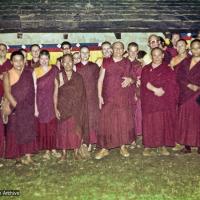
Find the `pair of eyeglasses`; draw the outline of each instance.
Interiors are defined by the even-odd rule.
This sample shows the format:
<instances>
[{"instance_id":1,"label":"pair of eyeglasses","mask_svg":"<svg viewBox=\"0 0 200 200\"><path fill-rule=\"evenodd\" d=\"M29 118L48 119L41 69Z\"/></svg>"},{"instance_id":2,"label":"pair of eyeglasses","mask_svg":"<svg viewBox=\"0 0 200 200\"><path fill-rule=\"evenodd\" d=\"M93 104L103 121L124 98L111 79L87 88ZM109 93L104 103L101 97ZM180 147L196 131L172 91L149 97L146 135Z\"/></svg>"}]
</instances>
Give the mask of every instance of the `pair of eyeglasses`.
<instances>
[{"instance_id":1,"label":"pair of eyeglasses","mask_svg":"<svg viewBox=\"0 0 200 200\"><path fill-rule=\"evenodd\" d=\"M151 44L153 44L159 42L157 40L153 40L148 42Z\"/></svg>"}]
</instances>

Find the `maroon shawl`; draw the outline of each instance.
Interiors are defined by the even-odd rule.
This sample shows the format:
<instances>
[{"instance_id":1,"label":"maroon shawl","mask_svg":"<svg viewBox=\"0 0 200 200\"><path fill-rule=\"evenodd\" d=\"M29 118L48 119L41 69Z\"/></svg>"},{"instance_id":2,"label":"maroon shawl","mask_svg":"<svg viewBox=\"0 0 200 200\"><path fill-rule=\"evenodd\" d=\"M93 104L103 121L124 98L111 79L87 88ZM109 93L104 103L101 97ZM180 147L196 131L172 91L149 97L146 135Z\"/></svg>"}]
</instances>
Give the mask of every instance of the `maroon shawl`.
<instances>
[{"instance_id":1,"label":"maroon shawl","mask_svg":"<svg viewBox=\"0 0 200 200\"><path fill-rule=\"evenodd\" d=\"M52 66L52 68L43 76L37 79L37 105L39 114L38 118L40 122L45 123L49 122L50 121L54 118L55 118L54 104L53 100L54 86L54 82L56 77L58 73L58 69L56 66Z\"/></svg>"},{"instance_id":2,"label":"maroon shawl","mask_svg":"<svg viewBox=\"0 0 200 200\"><path fill-rule=\"evenodd\" d=\"M11 132L16 134L16 138L18 143L21 144L25 144L30 142L34 140L36 136L35 118L34 115L34 99L35 95L33 78L31 72L25 68L24 69L17 83L14 84L11 88L11 92L17 102L17 105L14 113L9 116L8 127L8 132Z\"/></svg>"},{"instance_id":3,"label":"maroon shawl","mask_svg":"<svg viewBox=\"0 0 200 200\"><path fill-rule=\"evenodd\" d=\"M106 70L103 86L103 93L104 103L113 103L119 106L124 106L126 107L129 103L133 104L134 99L133 98L133 88L131 87L122 88L121 84L123 81L122 77L129 77L134 78L132 69L131 63L127 58L123 58L121 61L115 62L112 57L110 58L105 58L103 61L103 66Z\"/></svg>"},{"instance_id":4,"label":"maroon shawl","mask_svg":"<svg viewBox=\"0 0 200 200\"><path fill-rule=\"evenodd\" d=\"M84 66L81 62L76 65L77 72L82 76L84 83L86 91L87 100L88 104L89 122L89 128L90 132L93 131L95 131L95 133L98 129L98 121L100 110L99 112L98 103L98 94L97 85L99 74L99 69L98 65L92 62L89 62L85 65Z\"/></svg>"},{"instance_id":5,"label":"maroon shawl","mask_svg":"<svg viewBox=\"0 0 200 200\"><path fill-rule=\"evenodd\" d=\"M200 91L195 92L188 88L187 86L189 83L194 84L200 86L200 62L199 62L190 70L191 57L184 59L179 66L178 70L177 71L177 76L176 76L179 87L180 92L179 93L179 102L180 106L182 104L191 98L199 92Z\"/></svg>"},{"instance_id":6,"label":"maroon shawl","mask_svg":"<svg viewBox=\"0 0 200 200\"><path fill-rule=\"evenodd\" d=\"M178 99L177 92L178 90L175 76L175 72L171 70L171 68L167 66L167 65L164 61L161 65L154 69L152 68L152 64L147 65L143 68L142 72L141 81L141 97L142 109L144 113L156 112L163 111L171 110L175 109L177 102L177 97ZM153 86L157 87L161 87L164 89L165 93L164 95L160 97L156 96L153 92L146 88L146 86L149 81Z\"/></svg>"},{"instance_id":7,"label":"maroon shawl","mask_svg":"<svg viewBox=\"0 0 200 200\"><path fill-rule=\"evenodd\" d=\"M63 71L59 73L61 73L63 77L64 81L64 85L60 86L58 90L58 109L60 112L61 116L61 120L66 120L70 118L70 117L74 117L74 118L76 122L76 130L80 135L84 135L84 138L88 133L89 124L88 119L88 114L87 105L86 92L84 84L83 79L79 73L73 72L70 80L67 79L67 76L63 69ZM59 76L57 76L58 83L59 82Z\"/></svg>"}]
</instances>

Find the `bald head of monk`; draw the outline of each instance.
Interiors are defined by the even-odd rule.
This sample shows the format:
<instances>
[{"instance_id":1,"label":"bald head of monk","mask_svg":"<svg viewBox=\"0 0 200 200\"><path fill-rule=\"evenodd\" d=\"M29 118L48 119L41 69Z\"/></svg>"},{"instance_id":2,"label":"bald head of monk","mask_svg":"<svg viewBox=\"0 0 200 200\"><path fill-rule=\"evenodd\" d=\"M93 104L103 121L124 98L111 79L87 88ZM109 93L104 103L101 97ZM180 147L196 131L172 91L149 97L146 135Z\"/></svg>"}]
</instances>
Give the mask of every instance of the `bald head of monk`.
<instances>
[{"instance_id":1,"label":"bald head of monk","mask_svg":"<svg viewBox=\"0 0 200 200\"><path fill-rule=\"evenodd\" d=\"M163 50L161 48L157 47L153 49L152 49L151 53L152 57L152 64L159 65L162 63L164 56Z\"/></svg>"},{"instance_id":2,"label":"bald head of monk","mask_svg":"<svg viewBox=\"0 0 200 200\"><path fill-rule=\"evenodd\" d=\"M124 48L124 44L122 42L118 41L116 43L115 41L112 45L113 53L113 58L115 58L119 59L123 58Z\"/></svg>"}]
</instances>

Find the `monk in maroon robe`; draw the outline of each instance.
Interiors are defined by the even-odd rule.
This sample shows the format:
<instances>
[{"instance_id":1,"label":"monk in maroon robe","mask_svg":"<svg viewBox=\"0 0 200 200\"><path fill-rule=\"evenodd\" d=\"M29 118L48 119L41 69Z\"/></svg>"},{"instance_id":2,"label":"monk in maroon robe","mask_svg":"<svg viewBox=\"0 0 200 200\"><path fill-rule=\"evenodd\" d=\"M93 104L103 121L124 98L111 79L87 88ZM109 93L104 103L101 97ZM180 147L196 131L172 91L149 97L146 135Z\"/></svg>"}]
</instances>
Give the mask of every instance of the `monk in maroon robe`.
<instances>
[{"instance_id":1,"label":"monk in maroon robe","mask_svg":"<svg viewBox=\"0 0 200 200\"><path fill-rule=\"evenodd\" d=\"M50 55L48 51L43 49L40 53L39 58L40 66L34 69L34 75L36 82L36 106L38 113L37 112L38 130L38 145L40 150L46 150L46 152L43 157L46 159L50 159L50 151L52 151L52 155L56 157L60 157L59 153L56 152L56 126L57 126L56 122L57 122L54 109L53 95L54 93L54 81L59 71L57 67L52 65L49 65Z\"/></svg>"},{"instance_id":2,"label":"monk in maroon robe","mask_svg":"<svg viewBox=\"0 0 200 200\"><path fill-rule=\"evenodd\" d=\"M35 124L34 109L35 92L33 79L32 74L28 69L24 67L25 63L24 62L24 57L21 52L17 51L12 53L11 58L12 63L14 67L6 73L5 72L3 82L4 84L5 98L9 101L9 106L5 114L9 115L7 127L5 157L12 159L17 159L25 155L26 155L26 159L22 160L24 164L28 164L33 162L31 158L31 154L37 152L36 128Z\"/></svg>"},{"instance_id":3,"label":"monk in maroon robe","mask_svg":"<svg viewBox=\"0 0 200 200\"><path fill-rule=\"evenodd\" d=\"M138 138L140 141L142 134L142 117L141 108L140 91L140 81L142 69L142 65L141 64L137 59L138 48L139 48L137 43L133 42L130 42L128 46L128 58L131 62L132 66L132 74L134 78L135 76L136 81L134 85L133 83L134 95L133 100L135 103L134 109L135 115L135 131ZM133 143L132 146L133 148L135 145L135 143Z\"/></svg>"},{"instance_id":4,"label":"monk in maroon robe","mask_svg":"<svg viewBox=\"0 0 200 200\"><path fill-rule=\"evenodd\" d=\"M32 59L27 61L27 66L28 66L33 70L35 70L33 69L39 67L40 63L39 62L40 46L37 44L33 44L32 46L31 44L30 50L32 58Z\"/></svg>"},{"instance_id":5,"label":"monk in maroon robe","mask_svg":"<svg viewBox=\"0 0 200 200\"><path fill-rule=\"evenodd\" d=\"M141 96L143 124L143 143L145 148L143 154L145 156L149 156L153 154L152 148L159 148L161 155L170 155L166 148L167 147L173 147L175 144L175 122L176 118L177 92L177 86L176 81L175 74L166 64L163 60L164 56L163 50L159 48L154 48L151 53L152 55L152 63L144 67L142 71L141 82Z\"/></svg>"},{"instance_id":6,"label":"monk in maroon robe","mask_svg":"<svg viewBox=\"0 0 200 200\"><path fill-rule=\"evenodd\" d=\"M88 47L81 47L80 51L81 57L81 62L77 64L76 65L76 69L78 73L82 75L84 82L84 83L86 90L87 99L88 103L89 121L89 141L85 141L85 142L90 144L88 148L89 152L91 149L91 144L96 144L97 140L97 136L96 136L98 128L99 109L98 106L98 97L97 84L99 73L99 68L97 64L89 61L90 52L89 51Z\"/></svg>"},{"instance_id":7,"label":"monk in maroon robe","mask_svg":"<svg viewBox=\"0 0 200 200\"><path fill-rule=\"evenodd\" d=\"M55 80L54 101L54 105L56 116L58 120L57 135L57 148L63 150L63 154L60 161L66 160L66 150L73 149L75 153L75 159L80 159L80 155L78 154L78 150L82 144L82 140L87 137L89 129L88 112L87 107L86 92L83 79L80 74L72 70L74 64L73 61L73 57L70 53L63 56L62 62L63 70L59 74Z\"/></svg>"},{"instance_id":8,"label":"monk in maroon robe","mask_svg":"<svg viewBox=\"0 0 200 200\"><path fill-rule=\"evenodd\" d=\"M102 148L95 156L96 159L101 159L109 154L109 149L120 147L120 154L125 157L129 157L129 153L125 145L130 144L134 141L135 137L134 128L134 123L133 100L133 92L130 86L133 82L133 80L131 77L131 63L128 59L123 57L124 49L123 43L119 42L115 42L112 47L113 47L113 56L110 58L105 58L103 62L103 66L101 69L99 78L98 83L98 89L99 107L101 111L100 115L99 124L98 143L97 141L98 146Z\"/></svg>"},{"instance_id":9,"label":"monk in maroon robe","mask_svg":"<svg viewBox=\"0 0 200 200\"><path fill-rule=\"evenodd\" d=\"M191 147L198 147L198 153L200 153L200 40L196 39L191 42L191 46L192 56L191 58L186 58L181 64L177 72L177 81L179 85L179 111L177 133L177 143L185 145L185 148L181 151L184 153L191 153Z\"/></svg>"}]
</instances>

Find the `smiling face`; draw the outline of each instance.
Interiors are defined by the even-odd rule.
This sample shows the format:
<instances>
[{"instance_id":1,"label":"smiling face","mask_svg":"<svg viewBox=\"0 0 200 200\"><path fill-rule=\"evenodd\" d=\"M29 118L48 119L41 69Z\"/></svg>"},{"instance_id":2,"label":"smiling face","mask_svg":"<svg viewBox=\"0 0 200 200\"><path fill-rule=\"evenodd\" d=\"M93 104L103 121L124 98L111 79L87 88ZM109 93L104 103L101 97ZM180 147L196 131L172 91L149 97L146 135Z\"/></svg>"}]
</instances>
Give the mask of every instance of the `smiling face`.
<instances>
[{"instance_id":1,"label":"smiling face","mask_svg":"<svg viewBox=\"0 0 200 200\"><path fill-rule=\"evenodd\" d=\"M179 55L180 54L186 53L187 49L187 45L186 42L185 42L181 40L177 42L176 47Z\"/></svg>"},{"instance_id":2,"label":"smiling face","mask_svg":"<svg viewBox=\"0 0 200 200\"><path fill-rule=\"evenodd\" d=\"M133 60L137 57L138 49L136 46L130 46L128 50L128 53L129 57L133 59Z\"/></svg>"},{"instance_id":3,"label":"smiling face","mask_svg":"<svg viewBox=\"0 0 200 200\"><path fill-rule=\"evenodd\" d=\"M81 61L88 61L90 56L90 52L88 48L87 47L83 47L82 49L81 47L80 53Z\"/></svg>"},{"instance_id":4,"label":"smiling face","mask_svg":"<svg viewBox=\"0 0 200 200\"><path fill-rule=\"evenodd\" d=\"M80 54L81 53L77 52L73 54L74 64L76 64L80 62L81 61Z\"/></svg>"},{"instance_id":5,"label":"smiling face","mask_svg":"<svg viewBox=\"0 0 200 200\"><path fill-rule=\"evenodd\" d=\"M49 57L46 55L41 55L39 59L39 62L42 67L47 67L49 64Z\"/></svg>"},{"instance_id":6,"label":"smiling face","mask_svg":"<svg viewBox=\"0 0 200 200\"><path fill-rule=\"evenodd\" d=\"M116 58L122 58L123 56L124 51L124 47L123 43L119 42L115 42L113 45L113 57Z\"/></svg>"},{"instance_id":7,"label":"smiling face","mask_svg":"<svg viewBox=\"0 0 200 200\"><path fill-rule=\"evenodd\" d=\"M194 40L196 41L191 43L191 47L192 55L195 57L200 57L200 40Z\"/></svg>"},{"instance_id":8,"label":"smiling face","mask_svg":"<svg viewBox=\"0 0 200 200\"><path fill-rule=\"evenodd\" d=\"M16 55L12 58L11 62L14 68L17 70L21 71L23 69L24 65L24 59L22 55Z\"/></svg>"},{"instance_id":9,"label":"smiling face","mask_svg":"<svg viewBox=\"0 0 200 200\"><path fill-rule=\"evenodd\" d=\"M39 58L40 50L41 49L37 46L33 46L31 49L31 54L33 58Z\"/></svg>"},{"instance_id":10,"label":"smiling face","mask_svg":"<svg viewBox=\"0 0 200 200\"><path fill-rule=\"evenodd\" d=\"M103 57L110 57L112 54L112 49L110 44L103 44L102 47L102 51Z\"/></svg>"},{"instance_id":11,"label":"smiling face","mask_svg":"<svg viewBox=\"0 0 200 200\"><path fill-rule=\"evenodd\" d=\"M74 63L73 60L72 56L68 55L67 55L63 57L62 61L62 65L63 65L66 72L68 72L72 71Z\"/></svg>"},{"instance_id":12,"label":"smiling face","mask_svg":"<svg viewBox=\"0 0 200 200\"><path fill-rule=\"evenodd\" d=\"M157 48L155 49L153 49L151 55L152 53L152 63L157 64L155 65L160 65L162 63L164 56L164 55L161 49Z\"/></svg>"},{"instance_id":13,"label":"smiling face","mask_svg":"<svg viewBox=\"0 0 200 200\"><path fill-rule=\"evenodd\" d=\"M149 38L148 42L149 44L150 49L155 49L153 48L159 47L160 43L159 38L155 35L151 35Z\"/></svg>"}]
</instances>

